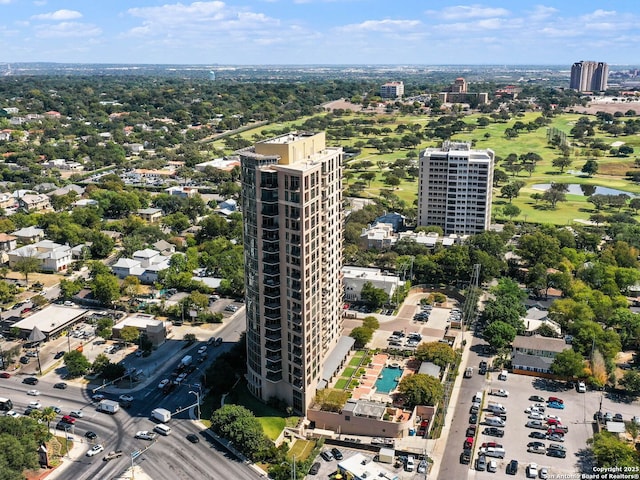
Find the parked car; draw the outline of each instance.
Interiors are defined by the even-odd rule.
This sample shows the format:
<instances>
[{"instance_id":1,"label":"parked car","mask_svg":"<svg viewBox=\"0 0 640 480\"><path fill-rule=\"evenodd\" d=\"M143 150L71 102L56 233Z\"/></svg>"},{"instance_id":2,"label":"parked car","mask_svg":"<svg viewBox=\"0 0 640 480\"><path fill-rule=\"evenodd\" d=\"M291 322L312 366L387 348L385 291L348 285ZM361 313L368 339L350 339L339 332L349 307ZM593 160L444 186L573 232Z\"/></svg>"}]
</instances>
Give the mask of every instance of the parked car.
<instances>
[{"instance_id":1,"label":"parked car","mask_svg":"<svg viewBox=\"0 0 640 480\"><path fill-rule=\"evenodd\" d=\"M488 427L483 430L484 435L499 437L503 437L504 435L504 430L494 427Z\"/></svg>"},{"instance_id":2,"label":"parked car","mask_svg":"<svg viewBox=\"0 0 640 480\"><path fill-rule=\"evenodd\" d=\"M564 442L564 436L557 433L551 433L553 434L548 434L546 438L547 440L557 442Z\"/></svg>"},{"instance_id":3,"label":"parked car","mask_svg":"<svg viewBox=\"0 0 640 480\"><path fill-rule=\"evenodd\" d=\"M475 437L475 436L477 429L477 425L473 424L474 425L469 425L466 431L466 437Z\"/></svg>"},{"instance_id":4,"label":"parked car","mask_svg":"<svg viewBox=\"0 0 640 480\"><path fill-rule=\"evenodd\" d=\"M317 475L320 469L321 465L319 462L314 462L309 471L309 475Z\"/></svg>"},{"instance_id":5,"label":"parked car","mask_svg":"<svg viewBox=\"0 0 640 480\"><path fill-rule=\"evenodd\" d=\"M537 395L532 395L534 396L529 397L529 400L535 402L546 402L545 398Z\"/></svg>"},{"instance_id":6,"label":"parked car","mask_svg":"<svg viewBox=\"0 0 640 480\"><path fill-rule=\"evenodd\" d=\"M516 475L518 471L518 461L514 459L512 460L511 460L507 466L506 471L507 474L512 475Z\"/></svg>"},{"instance_id":7,"label":"parked car","mask_svg":"<svg viewBox=\"0 0 640 480\"><path fill-rule=\"evenodd\" d=\"M478 415L475 413L474 413L470 415L469 422L471 424L476 424L478 421Z\"/></svg>"},{"instance_id":8,"label":"parked car","mask_svg":"<svg viewBox=\"0 0 640 480\"><path fill-rule=\"evenodd\" d=\"M583 382L579 382L577 387L577 391L580 393L586 393L586 384Z\"/></svg>"},{"instance_id":9,"label":"parked car","mask_svg":"<svg viewBox=\"0 0 640 480\"><path fill-rule=\"evenodd\" d=\"M531 420L526 423L526 427L531 428L544 430L548 427L540 420Z\"/></svg>"},{"instance_id":10,"label":"parked car","mask_svg":"<svg viewBox=\"0 0 640 480\"><path fill-rule=\"evenodd\" d=\"M566 449L564 446L557 444L551 443L548 448L549 449L555 450L566 451Z\"/></svg>"},{"instance_id":11,"label":"parked car","mask_svg":"<svg viewBox=\"0 0 640 480\"><path fill-rule=\"evenodd\" d=\"M491 459L488 463L487 466L487 471L493 473L497 472L497 463L495 459Z\"/></svg>"},{"instance_id":12,"label":"parked car","mask_svg":"<svg viewBox=\"0 0 640 480\"><path fill-rule=\"evenodd\" d=\"M546 439L547 437L547 435L543 432L538 431L534 431L529 434L530 439L531 438L540 439Z\"/></svg>"},{"instance_id":13,"label":"parked car","mask_svg":"<svg viewBox=\"0 0 640 480\"><path fill-rule=\"evenodd\" d=\"M622 422L624 421L622 415L620 413L616 413L613 417L613 421L616 422Z\"/></svg>"},{"instance_id":14,"label":"parked car","mask_svg":"<svg viewBox=\"0 0 640 480\"><path fill-rule=\"evenodd\" d=\"M527 478L533 478L533 479L537 478L538 474L537 464L533 463L532 463L527 466L527 470L526 474Z\"/></svg>"},{"instance_id":15,"label":"parked car","mask_svg":"<svg viewBox=\"0 0 640 480\"><path fill-rule=\"evenodd\" d=\"M566 451L554 449L548 449L547 452L547 456L559 458L566 458Z\"/></svg>"},{"instance_id":16,"label":"parked car","mask_svg":"<svg viewBox=\"0 0 640 480\"><path fill-rule=\"evenodd\" d=\"M529 419L536 420L543 420L544 418L543 414L542 414L538 412L530 412L528 416Z\"/></svg>"},{"instance_id":17,"label":"parked car","mask_svg":"<svg viewBox=\"0 0 640 480\"><path fill-rule=\"evenodd\" d=\"M563 403L557 402L550 402L549 404L548 402L548 407L551 408L559 409L563 409L565 408Z\"/></svg>"},{"instance_id":18,"label":"parked car","mask_svg":"<svg viewBox=\"0 0 640 480\"><path fill-rule=\"evenodd\" d=\"M334 447L334 448L331 449L331 452L333 456L336 460L341 460L344 458L342 453L339 449Z\"/></svg>"},{"instance_id":19,"label":"parked car","mask_svg":"<svg viewBox=\"0 0 640 480\"><path fill-rule=\"evenodd\" d=\"M539 471L539 478L544 480L547 479L548 479L548 469L543 467Z\"/></svg>"},{"instance_id":20,"label":"parked car","mask_svg":"<svg viewBox=\"0 0 640 480\"><path fill-rule=\"evenodd\" d=\"M11 376L11 374L7 372L3 372L1 373L0 374L0 378L10 378Z\"/></svg>"},{"instance_id":21,"label":"parked car","mask_svg":"<svg viewBox=\"0 0 640 480\"><path fill-rule=\"evenodd\" d=\"M333 460L333 456L330 452L325 450L326 451L321 452L320 456L326 461L331 461Z\"/></svg>"},{"instance_id":22,"label":"parked car","mask_svg":"<svg viewBox=\"0 0 640 480\"><path fill-rule=\"evenodd\" d=\"M551 402L562 403L563 405L564 401L562 399L554 396L549 396L547 400L547 403L553 403Z\"/></svg>"},{"instance_id":23,"label":"parked car","mask_svg":"<svg viewBox=\"0 0 640 480\"><path fill-rule=\"evenodd\" d=\"M476 461L476 470L479 471L485 471L487 466L486 456L484 455L479 455Z\"/></svg>"},{"instance_id":24,"label":"parked car","mask_svg":"<svg viewBox=\"0 0 640 480\"><path fill-rule=\"evenodd\" d=\"M460 463L463 464L468 464L470 463L471 455L471 449L464 449L462 453L460 455Z\"/></svg>"}]
</instances>

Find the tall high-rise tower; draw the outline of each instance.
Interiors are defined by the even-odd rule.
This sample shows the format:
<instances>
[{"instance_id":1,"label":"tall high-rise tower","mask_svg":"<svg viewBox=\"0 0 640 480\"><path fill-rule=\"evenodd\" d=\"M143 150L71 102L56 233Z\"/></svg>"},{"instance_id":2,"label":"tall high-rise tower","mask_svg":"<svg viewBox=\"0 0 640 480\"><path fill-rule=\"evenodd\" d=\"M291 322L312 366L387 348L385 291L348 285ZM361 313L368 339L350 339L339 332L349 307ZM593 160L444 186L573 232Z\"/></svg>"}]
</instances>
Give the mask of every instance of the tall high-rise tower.
<instances>
[{"instance_id":1,"label":"tall high-rise tower","mask_svg":"<svg viewBox=\"0 0 640 480\"><path fill-rule=\"evenodd\" d=\"M342 148L327 147L324 132L313 133L294 132L261 142L238 152L241 157L244 234L248 370L248 386L254 395L264 401L274 397L285 401L296 411L303 414L313 399L326 356L336 344L341 333L342 303L342 254L343 220L341 172Z\"/></svg>"},{"instance_id":2,"label":"tall high-rise tower","mask_svg":"<svg viewBox=\"0 0 640 480\"><path fill-rule=\"evenodd\" d=\"M571 70L570 88L583 92L593 92L604 91L607 89L608 75L608 64L603 62L587 61L581 61L573 64Z\"/></svg>"},{"instance_id":3,"label":"tall high-rise tower","mask_svg":"<svg viewBox=\"0 0 640 480\"><path fill-rule=\"evenodd\" d=\"M472 150L469 143L446 141L441 148L428 148L420 153L419 193L418 200L418 226L440 226L446 234L477 234L489 229L491 214L493 173L495 155L492 150Z\"/></svg>"}]
</instances>

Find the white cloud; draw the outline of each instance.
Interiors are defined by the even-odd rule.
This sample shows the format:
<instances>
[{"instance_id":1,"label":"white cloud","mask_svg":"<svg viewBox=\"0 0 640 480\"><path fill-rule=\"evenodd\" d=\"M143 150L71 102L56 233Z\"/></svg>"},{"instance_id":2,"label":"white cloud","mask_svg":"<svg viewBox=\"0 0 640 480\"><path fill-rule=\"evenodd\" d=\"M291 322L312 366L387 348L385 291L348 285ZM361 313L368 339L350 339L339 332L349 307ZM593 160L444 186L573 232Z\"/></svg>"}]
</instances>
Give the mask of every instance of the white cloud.
<instances>
[{"instance_id":1,"label":"white cloud","mask_svg":"<svg viewBox=\"0 0 640 480\"><path fill-rule=\"evenodd\" d=\"M30 18L36 20L45 20L60 21L76 19L82 17L82 13L72 10L62 9L56 11L42 14L34 15Z\"/></svg>"},{"instance_id":2,"label":"white cloud","mask_svg":"<svg viewBox=\"0 0 640 480\"><path fill-rule=\"evenodd\" d=\"M580 17L583 21L598 20L617 16L617 11L607 11L599 9L589 14L586 14Z\"/></svg>"},{"instance_id":3,"label":"white cloud","mask_svg":"<svg viewBox=\"0 0 640 480\"><path fill-rule=\"evenodd\" d=\"M9 4L13 1L11 0L0 0L0 5L4 5Z\"/></svg>"},{"instance_id":4,"label":"white cloud","mask_svg":"<svg viewBox=\"0 0 640 480\"><path fill-rule=\"evenodd\" d=\"M558 10L553 7L549 7L541 5L536 5L533 10L529 14L529 19L536 21L540 21L548 18L553 15L557 14Z\"/></svg>"},{"instance_id":5,"label":"white cloud","mask_svg":"<svg viewBox=\"0 0 640 480\"><path fill-rule=\"evenodd\" d=\"M478 4L472 5L459 5L450 7L446 7L439 11L430 10L426 12L428 15L446 20L459 20L477 18L502 17L507 16L511 13L503 8L486 7Z\"/></svg>"},{"instance_id":6,"label":"white cloud","mask_svg":"<svg viewBox=\"0 0 640 480\"><path fill-rule=\"evenodd\" d=\"M53 25L49 25L45 28L41 27L37 29L36 36L40 38L59 38L80 37L84 38L95 37L101 35L102 31L98 26L90 24L85 24L77 22L63 22Z\"/></svg>"},{"instance_id":7,"label":"white cloud","mask_svg":"<svg viewBox=\"0 0 640 480\"><path fill-rule=\"evenodd\" d=\"M383 20L369 20L356 24L346 25L338 28L340 30L350 32L396 32L406 30L411 30L421 25L421 22L417 20L396 20L387 19Z\"/></svg>"}]
</instances>

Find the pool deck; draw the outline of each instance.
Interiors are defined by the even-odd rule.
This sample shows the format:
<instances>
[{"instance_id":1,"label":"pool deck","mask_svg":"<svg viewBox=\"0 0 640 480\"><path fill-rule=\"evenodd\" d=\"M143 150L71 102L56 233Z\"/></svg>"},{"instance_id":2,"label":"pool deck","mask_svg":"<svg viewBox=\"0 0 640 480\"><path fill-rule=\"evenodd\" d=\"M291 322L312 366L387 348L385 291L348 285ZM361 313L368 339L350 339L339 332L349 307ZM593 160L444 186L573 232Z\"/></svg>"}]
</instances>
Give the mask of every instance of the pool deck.
<instances>
[{"instance_id":1,"label":"pool deck","mask_svg":"<svg viewBox=\"0 0 640 480\"><path fill-rule=\"evenodd\" d=\"M407 375L415 374L419 367L420 362L412 360L391 360L388 354L375 354L371 361L371 366L364 367L366 372L360 379L360 384L352 392L352 398L358 400L358 399L377 400L390 403L393 401L392 395L395 389L388 393L378 392L376 390L375 384L385 367L395 364L399 364L399 368L403 369L400 380Z\"/></svg>"}]
</instances>

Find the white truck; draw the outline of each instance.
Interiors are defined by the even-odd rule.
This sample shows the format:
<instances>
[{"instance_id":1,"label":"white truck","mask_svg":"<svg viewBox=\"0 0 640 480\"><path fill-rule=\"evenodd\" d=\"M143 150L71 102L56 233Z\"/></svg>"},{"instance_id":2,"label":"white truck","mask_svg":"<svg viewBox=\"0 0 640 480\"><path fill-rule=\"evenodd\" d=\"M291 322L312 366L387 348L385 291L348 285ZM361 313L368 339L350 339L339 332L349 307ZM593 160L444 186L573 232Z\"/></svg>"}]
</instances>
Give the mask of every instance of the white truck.
<instances>
[{"instance_id":1,"label":"white truck","mask_svg":"<svg viewBox=\"0 0 640 480\"><path fill-rule=\"evenodd\" d=\"M190 365L192 363L193 359L191 355L187 355L183 357L180 364L182 367L186 367Z\"/></svg>"},{"instance_id":2,"label":"white truck","mask_svg":"<svg viewBox=\"0 0 640 480\"><path fill-rule=\"evenodd\" d=\"M115 401L105 399L100 401L97 407L98 411L110 414L114 414L119 411L120 407L119 403Z\"/></svg>"},{"instance_id":3,"label":"white truck","mask_svg":"<svg viewBox=\"0 0 640 480\"><path fill-rule=\"evenodd\" d=\"M152 409L151 416L152 418L159 421L160 422L165 423L170 421L171 417L171 413L169 410L162 408L157 408L153 410Z\"/></svg>"},{"instance_id":4,"label":"white truck","mask_svg":"<svg viewBox=\"0 0 640 480\"><path fill-rule=\"evenodd\" d=\"M489 402L486 409L494 413L506 413L506 409L502 404L494 402Z\"/></svg>"}]
</instances>

